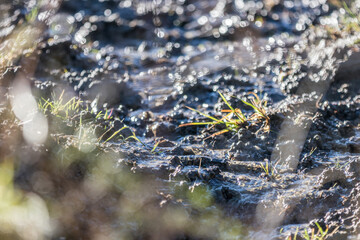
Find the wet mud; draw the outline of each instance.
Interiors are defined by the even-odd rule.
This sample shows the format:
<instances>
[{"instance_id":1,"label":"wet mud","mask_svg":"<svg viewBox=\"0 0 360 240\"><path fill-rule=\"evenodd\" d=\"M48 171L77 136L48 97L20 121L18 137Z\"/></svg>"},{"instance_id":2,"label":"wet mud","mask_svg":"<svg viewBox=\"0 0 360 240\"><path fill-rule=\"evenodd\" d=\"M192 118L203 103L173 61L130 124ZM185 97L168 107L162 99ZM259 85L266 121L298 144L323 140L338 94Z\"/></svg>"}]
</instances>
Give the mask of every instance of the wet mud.
<instances>
[{"instance_id":1,"label":"wet mud","mask_svg":"<svg viewBox=\"0 0 360 240\"><path fill-rule=\"evenodd\" d=\"M106 111L111 112L112 121L97 120L99 135L104 126L113 128L105 134L106 145L88 154L75 154L77 159L67 166L63 173L49 167L43 160L54 156L42 150L70 144L71 140L66 133L52 135L50 142L36 150L21 146L26 156L16 153L21 164L16 173L16 183L25 191L34 191L44 197L55 199L64 205L73 204L81 210L74 213L67 212L58 221L61 226L54 238L62 236L92 238L98 229L91 226L107 222L113 229L126 232L123 239L284 239L306 229L328 228L328 239L343 239L360 234L359 177L360 157L360 85L359 76L360 52L357 44L358 32L346 31L341 22L346 14L330 1L185 1L63 1L56 10L39 9L50 14L43 20L47 27L39 38L34 55L38 59L32 75L28 77L34 96L47 99L64 90L70 96L76 96L89 104L91 114ZM211 116L222 117L221 110L229 108L217 92L222 93L232 107L241 109L247 115L255 111L240 100L250 100L250 93L254 92L268 102L266 112L269 119L270 131L264 131L264 122L243 124L238 131L212 135L226 128L222 125L210 126L198 125L178 127L182 124L210 120L186 107L191 107ZM112 176L121 175L118 185L114 184L108 192L97 196L96 190L86 201L80 190L87 192L85 180L94 163L93 158L106 153L114 156ZM29 13L31 1L16 5L6 1L0 4L0 39L6 39ZM2 91L7 91L16 77L22 62L20 58L0 76ZM125 125L130 127L142 143L132 139L125 142L110 136ZM54 187L42 186L34 190L28 180L36 177L49 178ZM12 140L2 136L1 156L14 149ZM166 221L176 221L167 215L172 211L179 214L178 222L169 228ZM231 236L229 221L243 227ZM129 206L145 214L131 216L125 209ZM118 221L117 199L121 199L123 210ZM52 130L60 125L56 119L49 120ZM200 229L194 230L180 219L185 219ZM143 182L151 183L136 188L131 182ZM4 121L1 132L5 137L8 126ZM204 222L215 224L220 219L227 219L212 228ZM133 135L130 130L122 133L125 138ZM78 152L70 146L65 152ZM191 197L191 193L200 196L196 201ZM38 161L23 160L28 158L43 159ZM66 123L69 134L74 130ZM153 221L159 224L153 232ZM36 175L39 169L47 174ZM11 135L21 135L17 129ZM124 187L127 183L135 188Z\"/></svg>"}]
</instances>

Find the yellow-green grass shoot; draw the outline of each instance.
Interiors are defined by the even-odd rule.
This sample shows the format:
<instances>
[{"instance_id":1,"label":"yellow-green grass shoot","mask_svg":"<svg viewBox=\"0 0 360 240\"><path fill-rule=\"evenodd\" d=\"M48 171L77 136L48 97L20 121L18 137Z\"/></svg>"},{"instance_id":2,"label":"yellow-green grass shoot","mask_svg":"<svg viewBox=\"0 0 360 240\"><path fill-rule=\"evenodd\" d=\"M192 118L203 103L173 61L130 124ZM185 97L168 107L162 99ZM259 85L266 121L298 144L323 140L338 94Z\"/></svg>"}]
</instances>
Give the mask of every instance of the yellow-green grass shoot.
<instances>
[{"instance_id":1,"label":"yellow-green grass shoot","mask_svg":"<svg viewBox=\"0 0 360 240\"><path fill-rule=\"evenodd\" d=\"M178 127L192 126L201 125L211 125L212 127L216 125L221 124L225 125L225 129L217 132L208 137L213 137L231 131L235 132L243 126L248 122L252 122L256 123L260 121L265 121L264 125L262 129L266 132L270 131L269 122L270 120L266 112L266 106L267 102L260 99L256 93L251 93L254 97L248 102L240 100L245 104L253 108L255 113L248 117L240 110L242 109L232 107L221 92L218 91L218 93L229 109L222 109L221 112L227 114L221 118L217 118L204 113L191 107L186 107L189 109L211 120L206 122L194 122L182 124ZM235 114L236 118L232 118Z\"/></svg>"}]
</instances>

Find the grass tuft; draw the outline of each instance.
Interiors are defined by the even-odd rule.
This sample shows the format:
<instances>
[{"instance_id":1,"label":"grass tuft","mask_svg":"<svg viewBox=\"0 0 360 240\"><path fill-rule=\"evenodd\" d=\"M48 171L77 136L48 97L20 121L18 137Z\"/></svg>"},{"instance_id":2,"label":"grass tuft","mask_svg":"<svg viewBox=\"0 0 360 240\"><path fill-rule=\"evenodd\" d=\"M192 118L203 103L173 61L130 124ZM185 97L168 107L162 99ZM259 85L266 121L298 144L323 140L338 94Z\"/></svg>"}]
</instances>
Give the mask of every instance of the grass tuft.
<instances>
[{"instance_id":1,"label":"grass tuft","mask_svg":"<svg viewBox=\"0 0 360 240\"><path fill-rule=\"evenodd\" d=\"M80 107L83 102L75 97L74 97L69 100L65 102L64 99L64 92L63 90L58 99L53 93L52 98L54 100L48 100L43 98L42 97L38 103L38 105L39 109L45 114L49 113L60 118L65 119L69 119L71 115L72 116L76 114L80 113L81 109Z\"/></svg>"},{"instance_id":2,"label":"grass tuft","mask_svg":"<svg viewBox=\"0 0 360 240\"><path fill-rule=\"evenodd\" d=\"M307 229L305 229L303 234L299 234L301 235L301 239L310 240L323 240L327 239L330 235L334 234L337 230L337 228L331 233L329 235L329 229L327 226L325 230L323 230L323 229L318 222L315 222L316 228L317 226L317 232L315 228L311 228L311 232L309 233ZM296 240L299 233L299 228L297 228L293 238L290 236L286 239L289 240Z\"/></svg>"},{"instance_id":3,"label":"grass tuft","mask_svg":"<svg viewBox=\"0 0 360 240\"><path fill-rule=\"evenodd\" d=\"M206 122L195 122L187 123L179 125L179 127L193 126L202 125L209 125L212 127L221 124L225 125L225 129L217 132L209 136L208 138L212 137L228 132L236 132L242 127L246 125L246 123L257 124L260 122L264 122L264 123L261 129L266 132L270 131L270 120L266 112L266 108L267 102L260 99L256 93L251 93L253 96L249 102L242 100L241 101L245 104L251 107L254 111L253 115L247 116L243 113L241 109L232 107L222 93L218 91L218 93L229 109L222 109L221 112L227 114L221 118L217 118L204 113L198 110L188 107L187 108L211 120Z\"/></svg>"},{"instance_id":4,"label":"grass tuft","mask_svg":"<svg viewBox=\"0 0 360 240\"><path fill-rule=\"evenodd\" d=\"M265 174L265 176L271 179L274 179L278 177L279 176L277 171L276 167L278 163L277 161L274 166L267 160L265 160L265 164L261 163L260 162L260 166L263 170Z\"/></svg>"},{"instance_id":5,"label":"grass tuft","mask_svg":"<svg viewBox=\"0 0 360 240\"><path fill-rule=\"evenodd\" d=\"M64 92L63 90L58 98L52 93L52 100L41 98L38 102L39 109L47 116L53 116L60 119L65 122L71 122L75 130L71 135L72 139L76 140L78 146L80 149L84 141L92 143L104 144L116 138L119 138L125 141L133 139L144 145L145 145L136 135L134 131L129 127L125 125L121 128L115 131L113 127L110 127L105 123L113 118L113 109L99 112L95 115L94 113L89 111L89 107L81 100L75 97L68 100L64 100ZM103 120L103 132L97 137L95 133L96 124L96 120ZM126 129L130 130L131 135L125 138L121 133ZM86 121L82 118L85 113L90 113L91 118L87 117Z\"/></svg>"},{"instance_id":6,"label":"grass tuft","mask_svg":"<svg viewBox=\"0 0 360 240\"><path fill-rule=\"evenodd\" d=\"M258 95L256 93L252 92L249 93L253 96L250 98L250 102L247 102L243 100L241 100L243 103L249 106L255 111L253 115L251 115L249 119L250 121L254 121L255 123L262 122L260 121L264 122L263 129L265 132L269 132L270 130L270 119L267 114L266 110L267 106L267 101L260 99Z\"/></svg>"}]
</instances>

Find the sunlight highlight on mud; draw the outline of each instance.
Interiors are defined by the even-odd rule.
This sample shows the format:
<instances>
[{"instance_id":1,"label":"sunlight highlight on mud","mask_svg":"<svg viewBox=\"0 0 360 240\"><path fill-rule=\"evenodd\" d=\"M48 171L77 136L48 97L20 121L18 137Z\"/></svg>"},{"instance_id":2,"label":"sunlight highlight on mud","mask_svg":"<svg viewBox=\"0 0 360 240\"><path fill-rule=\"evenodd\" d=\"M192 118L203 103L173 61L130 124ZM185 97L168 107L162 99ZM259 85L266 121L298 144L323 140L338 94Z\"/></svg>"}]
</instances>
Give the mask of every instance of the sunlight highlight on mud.
<instances>
[{"instance_id":1,"label":"sunlight highlight on mud","mask_svg":"<svg viewBox=\"0 0 360 240\"><path fill-rule=\"evenodd\" d=\"M47 138L48 134L48 123L46 118L43 114L38 112L33 117L30 121L25 122L23 126L23 135L26 141L30 144L41 144L45 142Z\"/></svg>"},{"instance_id":2,"label":"sunlight highlight on mud","mask_svg":"<svg viewBox=\"0 0 360 240\"><path fill-rule=\"evenodd\" d=\"M28 144L34 144L32 145L40 144L44 143L47 138L48 134L48 123L46 118L43 114L39 112L36 101L32 94L29 86L25 79L20 78L16 79L10 92L13 98L11 100L12 109L16 117L22 122L23 126L23 135Z\"/></svg>"}]
</instances>

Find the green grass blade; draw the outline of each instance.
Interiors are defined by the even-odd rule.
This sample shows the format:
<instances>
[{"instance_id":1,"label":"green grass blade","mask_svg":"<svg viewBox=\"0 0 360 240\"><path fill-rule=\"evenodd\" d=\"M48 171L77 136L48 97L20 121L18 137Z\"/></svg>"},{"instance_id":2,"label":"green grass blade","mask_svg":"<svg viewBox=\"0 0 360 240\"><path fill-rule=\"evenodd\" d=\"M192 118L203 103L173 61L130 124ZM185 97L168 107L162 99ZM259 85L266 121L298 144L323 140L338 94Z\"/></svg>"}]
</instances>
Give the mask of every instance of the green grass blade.
<instances>
[{"instance_id":1,"label":"green grass blade","mask_svg":"<svg viewBox=\"0 0 360 240\"><path fill-rule=\"evenodd\" d=\"M298 239L297 238L297 237L299 230L299 226L298 228L297 226L296 231L294 235L294 240Z\"/></svg>"},{"instance_id":2,"label":"green grass blade","mask_svg":"<svg viewBox=\"0 0 360 240\"><path fill-rule=\"evenodd\" d=\"M243 100L241 100L243 103L251 107L251 108L256 109L256 107L252 104Z\"/></svg>"},{"instance_id":3,"label":"green grass blade","mask_svg":"<svg viewBox=\"0 0 360 240\"><path fill-rule=\"evenodd\" d=\"M99 119L102 115L102 111L99 111L95 117L97 119Z\"/></svg>"},{"instance_id":4,"label":"green grass blade","mask_svg":"<svg viewBox=\"0 0 360 240\"><path fill-rule=\"evenodd\" d=\"M235 114L238 118L240 120L244 122L245 122L246 119L244 115L243 116L242 112L240 116L237 112L237 110L236 112L232 106L231 106L223 95L219 90L218 92L222 99L226 104Z\"/></svg>"},{"instance_id":5,"label":"green grass blade","mask_svg":"<svg viewBox=\"0 0 360 240\"><path fill-rule=\"evenodd\" d=\"M256 112L261 115L261 116L266 117L259 109L259 108L250 103L243 100L241 100L243 103L253 108L255 112Z\"/></svg>"},{"instance_id":6,"label":"green grass blade","mask_svg":"<svg viewBox=\"0 0 360 240\"><path fill-rule=\"evenodd\" d=\"M228 107L234 112L235 112L234 108L230 105L226 99L220 91L218 91L219 94Z\"/></svg>"},{"instance_id":7,"label":"green grass blade","mask_svg":"<svg viewBox=\"0 0 360 240\"><path fill-rule=\"evenodd\" d=\"M52 108L54 108L54 106L51 102L47 100L42 97L41 99L46 103L47 103L46 107L49 106Z\"/></svg>"},{"instance_id":8,"label":"green grass blade","mask_svg":"<svg viewBox=\"0 0 360 240\"><path fill-rule=\"evenodd\" d=\"M317 221L316 223L315 221L316 226L317 226L319 231L320 231L321 236L325 235L324 234L324 232L322 228Z\"/></svg>"},{"instance_id":9,"label":"green grass blade","mask_svg":"<svg viewBox=\"0 0 360 240\"><path fill-rule=\"evenodd\" d=\"M137 141L143 145L145 148L146 146L147 145L143 143L140 139L136 137L135 133L133 133L133 135L126 138L125 141L128 139L132 139L131 138Z\"/></svg>"},{"instance_id":10,"label":"green grass blade","mask_svg":"<svg viewBox=\"0 0 360 240\"><path fill-rule=\"evenodd\" d=\"M160 143L162 141L160 141L156 142L156 143L151 151L153 153L156 149Z\"/></svg>"},{"instance_id":11,"label":"green grass blade","mask_svg":"<svg viewBox=\"0 0 360 240\"><path fill-rule=\"evenodd\" d=\"M108 142L109 141L113 138L119 133L123 130L129 127L125 126L123 127L112 134L109 138L104 141L104 143Z\"/></svg>"},{"instance_id":12,"label":"green grass blade","mask_svg":"<svg viewBox=\"0 0 360 240\"><path fill-rule=\"evenodd\" d=\"M110 128L103 133L98 139L98 142L102 140L105 135L106 134L112 129L114 128L112 127Z\"/></svg>"},{"instance_id":13,"label":"green grass blade","mask_svg":"<svg viewBox=\"0 0 360 240\"><path fill-rule=\"evenodd\" d=\"M75 97L72 98L61 107L65 108L69 105L71 105L71 102L75 100Z\"/></svg>"},{"instance_id":14,"label":"green grass blade","mask_svg":"<svg viewBox=\"0 0 360 240\"><path fill-rule=\"evenodd\" d=\"M241 100L243 103L249 106L254 109L257 113L261 114L261 113L258 109L257 107L250 103L243 100Z\"/></svg>"},{"instance_id":15,"label":"green grass blade","mask_svg":"<svg viewBox=\"0 0 360 240\"><path fill-rule=\"evenodd\" d=\"M202 125L211 125L218 124L220 123L213 121L215 122L197 122L187 123L179 125L179 127L189 126Z\"/></svg>"},{"instance_id":16,"label":"green grass blade","mask_svg":"<svg viewBox=\"0 0 360 240\"><path fill-rule=\"evenodd\" d=\"M304 230L304 236L302 237L306 240L310 240L310 237L308 233L307 229Z\"/></svg>"},{"instance_id":17,"label":"green grass blade","mask_svg":"<svg viewBox=\"0 0 360 240\"><path fill-rule=\"evenodd\" d=\"M353 18L356 18L356 16L348 6L346 2L344 0L343 4L344 8L349 15Z\"/></svg>"},{"instance_id":18,"label":"green grass blade","mask_svg":"<svg viewBox=\"0 0 360 240\"><path fill-rule=\"evenodd\" d=\"M187 108L200 114L201 115L213 120L217 122L218 121L220 121L214 117L213 117L202 112L187 106L186 105Z\"/></svg>"},{"instance_id":19,"label":"green grass blade","mask_svg":"<svg viewBox=\"0 0 360 240\"><path fill-rule=\"evenodd\" d=\"M107 117L108 113L108 109L107 108L103 117L104 121Z\"/></svg>"}]
</instances>

